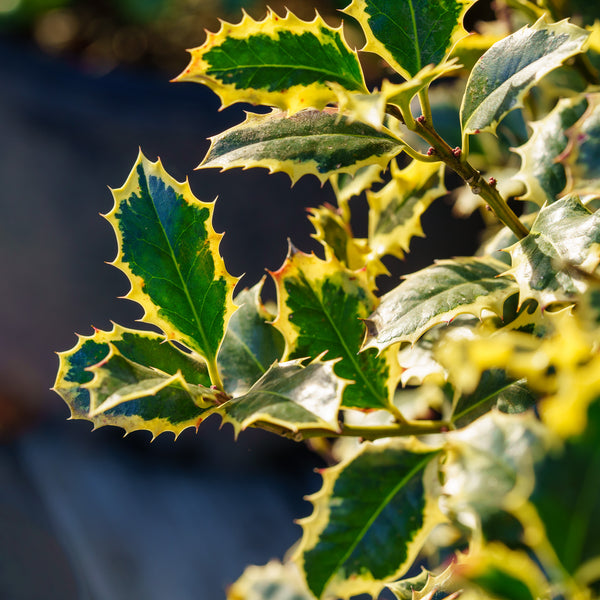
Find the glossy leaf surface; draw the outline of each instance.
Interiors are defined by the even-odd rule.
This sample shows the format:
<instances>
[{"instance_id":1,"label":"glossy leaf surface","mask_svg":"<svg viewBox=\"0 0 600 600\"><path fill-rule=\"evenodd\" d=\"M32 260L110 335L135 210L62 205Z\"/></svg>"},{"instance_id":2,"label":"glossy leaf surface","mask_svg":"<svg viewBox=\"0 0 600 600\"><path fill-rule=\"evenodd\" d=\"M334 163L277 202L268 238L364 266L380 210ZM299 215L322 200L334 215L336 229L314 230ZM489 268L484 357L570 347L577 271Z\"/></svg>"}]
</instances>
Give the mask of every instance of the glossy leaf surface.
<instances>
[{"instance_id":1,"label":"glossy leaf surface","mask_svg":"<svg viewBox=\"0 0 600 600\"><path fill-rule=\"evenodd\" d=\"M141 154L124 187L113 191L115 206L106 217L116 231L119 249L114 264L128 276L132 287L126 297L139 303L146 311L142 320L160 328L169 339L179 341L209 361L214 361L224 335L227 323L235 308L231 299L235 281L227 272L218 250L221 236L214 231L211 221L213 205L204 203L195 198L187 183L178 183L165 172L160 162L152 163Z\"/></svg>"},{"instance_id":2,"label":"glossy leaf surface","mask_svg":"<svg viewBox=\"0 0 600 600\"><path fill-rule=\"evenodd\" d=\"M353 0L352 4L343 11L359 21L367 40L363 50L378 54L408 80L429 64L438 65L444 61L456 41L466 34L462 24L463 17L467 9L473 4L473 0Z\"/></svg>"},{"instance_id":3,"label":"glossy leaf surface","mask_svg":"<svg viewBox=\"0 0 600 600\"><path fill-rule=\"evenodd\" d=\"M224 385L225 392L233 396L238 396L246 392L269 368L273 363L282 357L284 346L282 335L269 323L275 318L262 304L260 297L262 281L250 289L241 291L234 300L238 308L230 320L226 334L218 356L218 363Z\"/></svg>"},{"instance_id":4,"label":"glossy leaf surface","mask_svg":"<svg viewBox=\"0 0 600 600\"><path fill-rule=\"evenodd\" d=\"M220 96L223 108L238 101L273 106L294 113L306 108L322 109L329 103L336 101L336 96L327 84L332 81L344 89L367 92L357 56L345 43L340 29L332 29L318 16L311 22L304 22L289 12L283 18L270 10L262 21L255 21L247 14L235 25L223 22L218 33L209 33L203 46L191 50L191 63L176 80L199 82L209 87Z\"/></svg>"},{"instance_id":5,"label":"glossy leaf surface","mask_svg":"<svg viewBox=\"0 0 600 600\"><path fill-rule=\"evenodd\" d=\"M337 418L343 390L346 383L335 376L332 362L315 361L304 367L300 361L289 361L271 366L261 379L245 394L226 403L213 411L221 415L224 421L232 424L237 435L239 431L251 426L258 426L275 431L283 435L291 435L296 439L302 439L302 432L315 428L333 432L340 431Z\"/></svg>"},{"instance_id":6,"label":"glossy leaf surface","mask_svg":"<svg viewBox=\"0 0 600 600\"><path fill-rule=\"evenodd\" d=\"M586 99L579 97L562 99L552 111L544 118L529 124L534 130L526 144L516 149L522 161L521 168L517 176L527 187L527 193L520 198L531 201L541 206L546 202L553 202L558 199L564 190L567 182L564 166L556 160L565 150L568 141L566 132L582 115L587 105Z\"/></svg>"},{"instance_id":7,"label":"glossy leaf surface","mask_svg":"<svg viewBox=\"0 0 600 600\"><path fill-rule=\"evenodd\" d=\"M384 353L379 355L374 351L359 352L364 335L363 319L367 317L376 305L376 299L369 289L367 277L364 271L355 272L346 269L333 257L326 261L321 260L314 256L297 252L288 257L282 268L274 276L278 291L280 312L275 324L286 339L286 355L290 358L315 358L325 353L328 360L339 359L335 366L335 372L339 377L351 381L344 392L343 406L361 408L385 408L390 406L392 395L399 377L395 353Z\"/></svg>"},{"instance_id":8,"label":"glossy leaf surface","mask_svg":"<svg viewBox=\"0 0 600 600\"><path fill-rule=\"evenodd\" d=\"M463 132L471 134L486 130L494 132L498 123L509 111L522 105L522 98L528 90L547 73L561 65L566 59L582 51L588 36L586 31L564 21L556 24L548 24L541 18L534 25L523 28L493 45L476 64L470 74L461 109L461 120Z\"/></svg>"},{"instance_id":9,"label":"glossy leaf surface","mask_svg":"<svg viewBox=\"0 0 600 600\"><path fill-rule=\"evenodd\" d=\"M397 287L383 296L380 305L367 320L367 336L364 347L383 349L393 344L405 341L413 343L426 331L437 324L450 321L460 314L472 314L478 317L485 308L496 314L501 314L504 301L517 291L517 286L508 278L501 276L507 268L505 264L488 257L484 259L474 258L462 258L440 261L433 265L410 275Z\"/></svg>"},{"instance_id":10,"label":"glossy leaf surface","mask_svg":"<svg viewBox=\"0 0 600 600\"><path fill-rule=\"evenodd\" d=\"M161 397L143 398L118 406L110 411L92 416L90 412L98 406L98 399L93 397L93 392L90 386L94 376L90 368L102 362L108 357L112 345L122 356L142 370L151 366L157 378L166 379L179 373L189 385L204 388L210 384L205 365L179 350L158 334L123 328L115 325L111 331L96 330L92 336L81 336L73 349L59 354L60 362L59 372L54 388L64 399L71 411L71 418L90 420L96 428L107 424L122 427L127 433L137 430L149 430L154 437L165 431L170 431L178 435L184 428L197 426L198 418L207 410L200 407L187 392L181 393L164 392ZM128 383L136 383L133 378Z\"/></svg>"},{"instance_id":11,"label":"glossy leaf surface","mask_svg":"<svg viewBox=\"0 0 600 600\"><path fill-rule=\"evenodd\" d=\"M426 536L441 519L435 503L427 493L424 474L427 467L439 452L415 442L394 441L379 445L366 444L355 457L325 471L322 489L311 498L314 505L313 515L301 521L304 532L298 554L298 559L305 573L309 588L317 597L332 596L345 598L363 592L376 595L385 582L397 578L410 567Z\"/></svg>"},{"instance_id":12,"label":"glossy leaf surface","mask_svg":"<svg viewBox=\"0 0 600 600\"><path fill-rule=\"evenodd\" d=\"M290 117L278 111L263 115L249 113L244 122L212 138L210 148L199 168L219 168L223 170L238 167L245 168L258 167L267 168L271 172L286 172L294 182L303 175L312 174L324 182L332 173L353 173L367 165L377 165L383 169L394 156L402 150L402 146L389 132L377 130L360 122L349 123L348 119L331 110L321 112L307 109Z\"/></svg>"},{"instance_id":13,"label":"glossy leaf surface","mask_svg":"<svg viewBox=\"0 0 600 600\"><path fill-rule=\"evenodd\" d=\"M528 235L509 249L513 267L508 272L517 280L520 290L520 299L533 298L544 307L553 302L569 300L586 288L586 273L592 273L600 261L600 216L591 212L574 196L568 196L541 209Z\"/></svg>"}]
</instances>

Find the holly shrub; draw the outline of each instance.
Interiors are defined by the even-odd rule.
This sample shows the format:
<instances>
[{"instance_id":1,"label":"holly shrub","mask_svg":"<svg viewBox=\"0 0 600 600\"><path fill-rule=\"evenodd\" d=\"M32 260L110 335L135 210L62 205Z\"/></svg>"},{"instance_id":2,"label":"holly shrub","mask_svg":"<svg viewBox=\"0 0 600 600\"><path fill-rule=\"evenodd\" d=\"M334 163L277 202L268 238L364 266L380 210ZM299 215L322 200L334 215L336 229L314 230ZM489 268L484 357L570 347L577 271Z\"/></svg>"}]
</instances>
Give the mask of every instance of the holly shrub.
<instances>
[{"instance_id":1,"label":"holly shrub","mask_svg":"<svg viewBox=\"0 0 600 600\"><path fill-rule=\"evenodd\" d=\"M600 593L600 392L600 218L596 210L600 196L600 6L578 0L513 0L495 3L496 17L468 35L463 21L474 0L355 0L342 12L366 40L362 51L385 60L388 77L369 90L357 52L345 40L343 25L333 28L317 15L311 22L269 11L261 21L244 14L239 24L225 23L191 54L191 63L177 79L207 85L226 106L240 102L268 107L215 137L199 168L264 168L287 173L293 182L308 174L330 183L337 201L309 211L322 254L305 254L292 246L282 267L271 274L278 296L274 306L261 297L263 281L233 297L236 282L219 253L220 235L212 228L213 204L196 199L190 188L141 154L124 186L113 191L114 207L106 216L119 241L115 264L131 281L127 298L143 306L145 329L96 330L62 354L55 388L76 418L132 430L179 433L216 413L238 433L251 426L310 443L330 459L299 542L285 559L249 569L228 589L229 600L341 598L362 594L407 600L474 599L590 599ZM422 236L421 216L433 202L450 193L457 213L482 212L486 229L477 255L440 260L407 276L391 292L377 293L389 256L403 259L414 236ZM367 237L355 237L354 197L364 193L368 204ZM442 116L455 109L457 127Z\"/></svg>"}]
</instances>

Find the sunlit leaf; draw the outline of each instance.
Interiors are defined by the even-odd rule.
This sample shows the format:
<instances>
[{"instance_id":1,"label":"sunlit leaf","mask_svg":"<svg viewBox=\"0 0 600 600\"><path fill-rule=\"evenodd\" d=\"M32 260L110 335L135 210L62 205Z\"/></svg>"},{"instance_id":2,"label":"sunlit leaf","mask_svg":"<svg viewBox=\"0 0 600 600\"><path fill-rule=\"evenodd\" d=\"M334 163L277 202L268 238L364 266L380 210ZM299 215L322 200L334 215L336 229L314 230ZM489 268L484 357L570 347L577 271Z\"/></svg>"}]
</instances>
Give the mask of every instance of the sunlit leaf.
<instances>
[{"instance_id":1,"label":"sunlit leaf","mask_svg":"<svg viewBox=\"0 0 600 600\"><path fill-rule=\"evenodd\" d=\"M169 339L178 341L205 358L209 363L214 361L224 335L227 323L235 308L231 299L235 280L227 272L218 250L222 235L215 232L211 224L213 205L203 203L194 197L187 182L179 184L165 172L160 162L151 163L141 153L124 187L113 191L115 206L106 217L114 228L119 246L117 257L112 264L124 272L130 280L131 288L126 298L138 302L145 310L143 321L159 327Z\"/></svg>"},{"instance_id":2,"label":"sunlit leaf","mask_svg":"<svg viewBox=\"0 0 600 600\"><path fill-rule=\"evenodd\" d=\"M313 174L323 181L334 173L355 173L363 166L376 165L384 169L391 159L402 151L402 144L387 130L378 131L372 127L359 122L350 123L348 118L333 110L320 111L306 110L289 117L284 112L274 111L266 115L249 113L244 122L212 138L209 151L199 168L218 168L225 170L237 167L246 168L258 167L267 168L271 172L285 171L294 182L304 175Z\"/></svg>"},{"instance_id":3,"label":"sunlit leaf","mask_svg":"<svg viewBox=\"0 0 600 600\"><path fill-rule=\"evenodd\" d=\"M461 110L461 120L463 132L471 134L486 130L494 132L499 122L510 110L522 106L523 97L528 90L547 73L559 66L568 58L583 51L588 36L587 32L565 21L553 24L549 24L542 18L533 25L521 29L493 45L475 65L468 80Z\"/></svg>"},{"instance_id":4,"label":"sunlit leaf","mask_svg":"<svg viewBox=\"0 0 600 600\"><path fill-rule=\"evenodd\" d=\"M206 85L219 95L223 108L239 101L276 107L294 113L306 108L322 109L329 103L336 101L336 96L327 83L333 82L344 89L367 92L357 55L345 43L341 29L330 28L318 15L310 22L303 21L288 11L284 18L269 10L263 21L254 21L246 12L239 24L222 23L219 33L208 33L205 43L191 51L191 62L179 76L177 81L193 81Z\"/></svg>"},{"instance_id":5,"label":"sunlit leaf","mask_svg":"<svg viewBox=\"0 0 600 600\"><path fill-rule=\"evenodd\" d=\"M484 309L500 315L504 301L517 291L517 287L509 278L501 276L506 269L506 265L494 259L473 257L439 261L433 265L410 275L397 287L383 296L379 306L367 320L367 336L364 347L382 349L402 341L413 343L426 331L437 324L449 322L460 314L471 314L479 317Z\"/></svg>"},{"instance_id":6,"label":"sunlit leaf","mask_svg":"<svg viewBox=\"0 0 600 600\"><path fill-rule=\"evenodd\" d=\"M301 521L304 532L297 558L305 574L309 588L318 597L349 597L364 592L377 596L384 583L395 580L410 567L425 538L432 528L442 520L433 497L428 494L426 470L440 451L411 441L390 441L384 444L366 444L356 456L323 472L323 488L311 497L314 507L313 515Z\"/></svg>"},{"instance_id":7,"label":"sunlit leaf","mask_svg":"<svg viewBox=\"0 0 600 600\"><path fill-rule=\"evenodd\" d=\"M465 13L472 4L473 0L354 0L343 12L353 17L360 23L367 40L363 50L377 54L408 80L417 75L419 71L429 64L438 65L446 59L454 43L466 34L462 22Z\"/></svg>"},{"instance_id":8,"label":"sunlit leaf","mask_svg":"<svg viewBox=\"0 0 600 600\"><path fill-rule=\"evenodd\" d=\"M286 341L286 356L290 358L315 358L325 353L328 360L339 359L334 368L338 376L351 382L344 391L343 407L366 408L386 408L391 406L394 391L400 375L395 353L389 352L378 355L374 350L359 352L365 330L363 320L373 311L377 301L370 289L366 271L349 271L333 257L323 261L312 255L296 252L290 255L280 270L273 274L278 290L280 312L275 324L283 334Z\"/></svg>"}]
</instances>

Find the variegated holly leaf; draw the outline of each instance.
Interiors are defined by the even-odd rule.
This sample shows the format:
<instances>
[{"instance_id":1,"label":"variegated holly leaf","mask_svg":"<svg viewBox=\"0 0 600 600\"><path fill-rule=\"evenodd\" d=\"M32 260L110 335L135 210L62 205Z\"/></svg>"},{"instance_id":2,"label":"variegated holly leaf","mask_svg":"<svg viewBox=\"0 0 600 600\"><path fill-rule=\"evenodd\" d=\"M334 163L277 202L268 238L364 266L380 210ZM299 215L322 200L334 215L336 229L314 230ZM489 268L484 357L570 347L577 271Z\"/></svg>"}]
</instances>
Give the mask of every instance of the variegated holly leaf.
<instances>
[{"instance_id":1,"label":"variegated holly leaf","mask_svg":"<svg viewBox=\"0 0 600 600\"><path fill-rule=\"evenodd\" d=\"M567 145L567 137L566 132L582 115L587 105L585 98L581 96L561 99L553 110L545 117L539 121L530 123L533 131L527 143L515 149L521 158L521 170L514 176L526 185L528 191L519 199L533 202L541 206L547 202L553 202L561 196L566 184L566 175L563 165L557 162L557 158L564 152Z\"/></svg>"},{"instance_id":2,"label":"variegated holly leaf","mask_svg":"<svg viewBox=\"0 0 600 600\"><path fill-rule=\"evenodd\" d=\"M510 506L514 507L526 502L531 491L531 479L535 462L541 459L548 448L546 430L534 414L508 415L492 411L465 428L448 434L446 444L446 458L441 466L443 486L441 492L440 505L446 516L477 533L485 522Z\"/></svg>"},{"instance_id":3,"label":"variegated holly leaf","mask_svg":"<svg viewBox=\"0 0 600 600\"><path fill-rule=\"evenodd\" d=\"M281 563L273 560L263 566L250 566L245 569L241 577L227 589L227 600L313 600L313 596L308 590L296 564L292 562Z\"/></svg>"},{"instance_id":4,"label":"variegated holly leaf","mask_svg":"<svg viewBox=\"0 0 600 600\"><path fill-rule=\"evenodd\" d=\"M527 236L509 248L513 267L506 273L515 278L519 286L521 302L528 298L534 298L543 308L554 302L569 301L587 288L587 273L592 273L600 262L600 215L589 211L576 196L567 196L541 209Z\"/></svg>"},{"instance_id":5,"label":"variegated holly leaf","mask_svg":"<svg viewBox=\"0 0 600 600\"><path fill-rule=\"evenodd\" d=\"M490 543L462 556L455 568L456 576L455 585L465 588L473 588L478 591L478 598L493 598L497 600L535 600L548 597L548 581L535 560L525 550L513 550L500 543Z\"/></svg>"},{"instance_id":6,"label":"variegated holly leaf","mask_svg":"<svg viewBox=\"0 0 600 600\"><path fill-rule=\"evenodd\" d=\"M191 50L191 64L178 76L177 81L194 81L206 85L219 95L223 108L239 101L276 107L294 113L306 108L322 109L329 103L336 102L336 96L327 84L333 82L347 90L367 92L358 58L345 42L340 28L331 28L317 15L313 21L305 22L288 12L284 18L269 10L263 21L255 21L245 12L242 21L236 25L223 22L218 33L209 33L203 46Z\"/></svg>"},{"instance_id":7,"label":"variegated holly leaf","mask_svg":"<svg viewBox=\"0 0 600 600\"><path fill-rule=\"evenodd\" d=\"M218 357L218 364L226 393L232 396L238 396L248 391L255 382L259 380L274 362L282 358L284 343L282 336L270 323L275 317L263 306L260 296L264 279L248 290L244 290L235 297L235 304L239 307L231 318Z\"/></svg>"},{"instance_id":8,"label":"variegated holly leaf","mask_svg":"<svg viewBox=\"0 0 600 600\"><path fill-rule=\"evenodd\" d=\"M338 376L351 382L344 391L343 406L347 408L384 409L392 407L392 397L400 375L395 352L378 353L373 350L359 352L365 330L363 321L375 308L377 301L370 288L366 271L348 271L334 256L324 261L312 255L295 252L289 256L280 270L273 274L277 288L279 301L279 314L274 324L283 334L286 342L286 356L290 358L315 358L325 353L328 360L339 359L334 368Z\"/></svg>"},{"instance_id":9,"label":"variegated holly leaf","mask_svg":"<svg viewBox=\"0 0 600 600\"><path fill-rule=\"evenodd\" d=\"M213 205L201 202L192 193L188 183L179 183L169 176L159 162L152 163L140 153L137 162L124 186L113 191L115 206L106 217L115 230L118 243L118 254L112 264L125 273L130 280L131 288L126 297L139 303L144 309L143 321L159 327L170 340L176 340L206 359L214 384L220 383L215 372L215 359L225 333L228 320L236 308L231 300L235 281L227 272L218 250L222 235L215 232L212 225Z\"/></svg>"},{"instance_id":10,"label":"variegated holly leaf","mask_svg":"<svg viewBox=\"0 0 600 600\"><path fill-rule=\"evenodd\" d=\"M364 444L358 454L336 466L323 471L323 485L320 491L311 497L314 507L312 515L300 522L303 528L303 535L296 557L304 572L309 588L317 598L327 597L346 598L362 593L368 593L376 597L384 584L400 577L412 564L425 539L434 526L443 521L430 487L431 482L427 467L433 465L439 450L420 444L415 440L395 440L382 444Z\"/></svg>"},{"instance_id":11,"label":"variegated holly leaf","mask_svg":"<svg viewBox=\"0 0 600 600\"><path fill-rule=\"evenodd\" d=\"M511 110L521 106L523 98L528 90L547 73L561 65L568 58L583 51L589 33L565 21L548 25L542 17L534 25L525 27L493 45L479 60L471 72L461 106L461 121L463 133L471 134L486 130L494 132L500 120Z\"/></svg>"},{"instance_id":12,"label":"variegated holly leaf","mask_svg":"<svg viewBox=\"0 0 600 600\"><path fill-rule=\"evenodd\" d=\"M371 165L359 168L353 176L343 173L333 173L329 179L337 199L338 204L345 222L350 223L350 211L348 203L351 198L358 196L364 191L371 188L374 184L382 182L381 175L382 168L378 165Z\"/></svg>"},{"instance_id":13,"label":"variegated holly leaf","mask_svg":"<svg viewBox=\"0 0 600 600\"><path fill-rule=\"evenodd\" d=\"M240 431L252 426L270 430L285 436L300 440L313 429L318 429L323 436L326 432L339 433L338 414L344 387L348 383L335 375L333 361L314 361L305 367L299 359L273 365L244 395L233 399L212 410L211 414L216 413L222 417L223 422L233 424L236 437Z\"/></svg>"},{"instance_id":14,"label":"variegated holly leaf","mask_svg":"<svg viewBox=\"0 0 600 600\"><path fill-rule=\"evenodd\" d=\"M566 192L580 194L591 194L600 197L600 161L599 157L600 147L600 93L586 94L588 107L580 118L570 129L567 133L568 143L564 152L559 158L566 170L567 176Z\"/></svg>"},{"instance_id":15,"label":"variegated holly leaf","mask_svg":"<svg viewBox=\"0 0 600 600\"><path fill-rule=\"evenodd\" d=\"M219 402L220 393L210 388L187 383L180 371L170 376L153 368L136 363L123 356L114 345L109 343L109 353L103 360L87 369L93 374L93 379L83 385L90 392L90 418L107 416L106 424L112 424L112 410L117 409L114 416L120 417L121 411L126 411L128 415L142 411L153 403L153 411L167 415L178 404L192 403L201 409L212 407Z\"/></svg>"},{"instance_id":16,"label":"variegated holly leaf","mask_svg":"<svg viewBox=\"0 0 600 600\"><path fill-rule=\"evenodd\" d=\"M525 378L517 381L509 377L502 369L491 369L483 372L475 390L470 393L457 393L453 403L451 421L458 428L464 427L494 408L506 414L516 414L524 412L535 405L538 398L527 386Z\"/></svg>"},{"instance_id":17,"label":"variegated holly leaf","mask_svg":"<svg viewBox=\"0 0 600 600\"><path fill-rule=\"evenodd\" d=\"M368 331L363 348L376 348L381 350L399 342L414 342L426 331L437 324L450 322L459 314L471 314L479 317L484 309L501 316L504 301L519 289L511 279L502 276L506 268L506 264L491 258L464 257L455 259L438 261L433 265L407 276L405 281L382 297L380 305L366 321Z\"/></svg>"},{"instance_id":18,"label":"variegated holly leaf","mask_svg":"<svg viewBox=\"0 0 600 600\"><path fill-rule=\"evenodd\" d=\"M210 383L205 364L196 360L189 354L183 352L165 340L164 336L155 333L129 329L114 325L111 331L96 330L92 336L80 336L74 349L59 354L60 363L57 379L53 389L63 397L71 412L71 418L89 420L97 427L110 424L121 427L128 433L137 430L149 430L154 437L165 431L170 431L177 435L187 427L196 427L200 417L207 409L197 396L193 397L187 392L167 390L157 396L144 398L118 406L112 410L103 413L91 414L99 404L97 392L89 388L94 376L92 367L102 363L108 358L112 346L116 350L126 366L131 366L130 372L135 375L136 369L161 381L183 379L190 389L205 390ZM129 379L129 384L135 384L135 377Z\"/></svg>"},{"instance_id":19,"label":"variegated holly leaf","mask_svg":"<svg viewBox=\"0 0 600 600\"><path fill-rule=\"evenodd\" d=\"M378 54L395 70L408 80L417 75L421 69L430 64L436 66L444 62L456 42L466 34L462 23L464 15L475 0L355 0L343 11L357 20L365 33L366 43L362 50Z\"/></svg>"},{"instance_id":20,"label":"variegated holly leaf","mask_svg":"<svg viewBox=\"0 0 600 600\"><path fill-rule=\"evenodd\" d=\"M267 168L271 172L286 172L294 182L304 175L313 174L323 182L334 173L355 173L362 167L375 164L381 169L385 168L391 159L402 151L403 145L388 129L379 130L360 122L350 123L348 118L333 110L318 111L314 110L301 111L289 117L283 112L275 110L267 115L248 113L244 122L212 138L210 148L199 168L219 168L223 170L240 167L245 169L255 167Z\"/></svg>"},{"instance_id":21,"label":"variegated holly leaf","mask_svg":"<svg viewBox=\"0 0 600 600\"><path fill-rule=\"evenodd\" d=\"M433 201L447 193L443 180L444 166L437 163L430 163L413 160L405 169L399 169L395 161L392 162L391 172L392 180L378 192L366 192L369 205L369 232L368 243L375 256L380 257L389 254L401 259L408 250L413 236L424 236L421 224L421 217Z\"/></svg>"},{"instance_id":22,"label":"variegated holly leaf","mask_svg":"<svg viewBox=\"0 0 600 600\"><path fill-rule=\"evenodd\" d=\"M420 575L389 584L386 587L393 593L397 600L443 600L453 598L453 594L457 590L457 586L452 581L454 569L454 565L452 564L443 571L437 575L430 572L423 568Z\"/></svg>"}]
</instances>

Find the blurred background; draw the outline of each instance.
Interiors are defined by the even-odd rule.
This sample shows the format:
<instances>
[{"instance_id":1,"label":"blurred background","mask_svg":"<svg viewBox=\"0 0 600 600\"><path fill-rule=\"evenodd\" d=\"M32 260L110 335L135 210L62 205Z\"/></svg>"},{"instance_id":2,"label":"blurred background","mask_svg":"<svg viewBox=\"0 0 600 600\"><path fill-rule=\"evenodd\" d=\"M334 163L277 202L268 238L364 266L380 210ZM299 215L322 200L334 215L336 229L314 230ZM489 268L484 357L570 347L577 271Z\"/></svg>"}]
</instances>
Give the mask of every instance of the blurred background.
<instances>
[{"instance_id":1,"label":"blurred background","mask_svg":"<svg viewBox=\"0 0 600 600\"><path fill-rule=\"evenodd\" d=\"M303 251L315 250L305 209L335 199L328 185L322 188L316 178L304 178L291 189L287 176L264 171L194 172L208 147L207 138L243 120L242 106L218 112L219 100L207 89L193 83L168 83L188 64L186 49L202 44L206 30L217 31L220 18L238 22L243 8L256 19L265 16L265 1L235 0L0 0L0 325L0 597L4 600L224 599L225 586L239 576L246 564L280 558L301 533L292 519L307 515L311 508L301 497L316 490L321 482L312 469L323 464L303 446L257 431L244 432L235 444L230 427L218 432L218 421L204 423L198 434L188 430L175 442L166 434L151 443L143 431L124 438L119 430L105 428L91 433L89 422L67 422L68 409L51 391L58 363L54 352L73 347L77 333L89 335L93 326L106 329L112 320L131 327L142 314L132 303L117 299L129 289L124 275L104 263L115 257L116 245L110 226L98 215L113 207L109 188L123 184L141 148L150 159L161 158L168 172L181 181L188 175L195 195L206 202L218 197L215 228L227 232L221 248L230 271L250 287L269 269L277 269L285 257L288 237ZM409 263L394 266L394 276L430 263L433 258L472 252L476 243L464 234L465 222L448 221L449 205L439 201L423 222L433 240L416 240ZM340 21L336 10L348 2L288 0L285 5L303 19L313 19L315 6L332 26ZM365 56L368 75L376 81L384 66ZM284 2L270 0L269 5L282 15ZM360 46L360 34L350 29L348 37Z\"/></svg>"}]
</instances>

